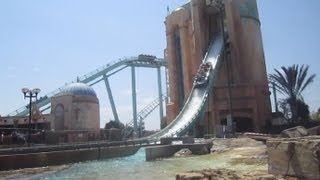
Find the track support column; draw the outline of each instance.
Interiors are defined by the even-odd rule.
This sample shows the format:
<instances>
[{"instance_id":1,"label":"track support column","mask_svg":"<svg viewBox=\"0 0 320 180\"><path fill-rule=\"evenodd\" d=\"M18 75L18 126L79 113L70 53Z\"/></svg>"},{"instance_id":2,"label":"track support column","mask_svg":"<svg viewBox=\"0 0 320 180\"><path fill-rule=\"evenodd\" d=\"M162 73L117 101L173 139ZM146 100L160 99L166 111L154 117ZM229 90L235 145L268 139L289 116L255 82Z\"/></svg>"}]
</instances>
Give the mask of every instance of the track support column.
<instances>
[{"instance_id":1,"label":"track support column","mask_svg":"<svg viewBox=\"0 0 320 180\"><path fill-rule=\"evenodd\" d=\"M161 74L161 67L159 67L161 66L157 67L158 84L158 89L159 103L159 107L160 123L160 129L162 128L164 123L163 120L163 107L162 92Z\"/></svg>"},{"instance_id":2,"label":"track support column","mask_svg":"<svg viewBox=\"0 0 320 180\"><path fill-rule=\"evenodd\" d=\"M117 112L113 98L110 86L108 79L108 78L104 73L103 78L105 82L106 87L108 95L112 110L114 118L115 121L118 122L119 122L119 120Z\"/></svg>"},{"instance_id":3,"label":"track support column","mask_svg":"<svg viewBox=\"0 0 320 180\"><path fill-rule=\"evenodd\" d=\"M131 70L132 84L132 100L133 112L134 128L134 137L137 137L138 133L137 115L136 94L136 86L135 71L135 67L133 66L131 66Z\"/></svg>"}]
</instances>

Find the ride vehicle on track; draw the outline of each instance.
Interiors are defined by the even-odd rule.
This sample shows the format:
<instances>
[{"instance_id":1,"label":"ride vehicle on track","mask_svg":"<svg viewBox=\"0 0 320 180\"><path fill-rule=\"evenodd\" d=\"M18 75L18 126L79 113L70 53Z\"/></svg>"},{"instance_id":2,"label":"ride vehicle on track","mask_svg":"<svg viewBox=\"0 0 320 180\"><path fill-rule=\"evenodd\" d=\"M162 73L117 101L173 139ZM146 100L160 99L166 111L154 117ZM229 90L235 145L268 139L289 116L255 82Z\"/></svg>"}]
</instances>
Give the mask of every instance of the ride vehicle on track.
<instances>
[{"instance_id":1,"label":"ride vehicle on track","mask_svg":"<svg viewBox=\"0 0 320 180\"><path fill-rule=\"evenodd\" d=\"M212 64L209 62L206 62L202 63L199 67L199 68L195 78L194 85L196 87L202 87L208 83L210 72L212 68Z\"/></svg>"}]
</instances>

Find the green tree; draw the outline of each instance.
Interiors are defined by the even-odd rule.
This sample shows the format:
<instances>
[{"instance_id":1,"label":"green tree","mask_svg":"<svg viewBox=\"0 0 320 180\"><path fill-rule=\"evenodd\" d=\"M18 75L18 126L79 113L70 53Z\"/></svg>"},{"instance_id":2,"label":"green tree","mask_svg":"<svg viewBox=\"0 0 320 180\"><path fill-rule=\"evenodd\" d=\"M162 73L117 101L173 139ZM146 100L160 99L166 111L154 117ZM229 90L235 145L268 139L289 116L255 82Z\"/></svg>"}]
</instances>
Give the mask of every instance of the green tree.
<instances>
[{"instance_id":1,"label":"green tree","mask_svg":"<svg viewBox=\"0 0 320 180\"><path fill-rule=\"evenodd\" d=\"M297 103L297 122L301 124L305 124L305 125L309 122L310 118L310 114L309 107L304 101L298 100Z\"/></svg>"},{"instance_id":2,"label":"green tree","mask_svg":"<svg viewBox=\"0 0 320 180\"><path fill-rule=\"evenodd\" d=\"M312 112L311 117L313 121L320 121L320 108L318 108L317 112Z\"/></svg>"},{"instance_id":3,"label":"green tree","mask_svg":"<svg viewBox=\"0 0 320 180\"><path fill-rule=\"evenodd\" d=\"M282 66L281 68L282 72L276 69L274 74L270 74L269 77L270 82L274 83L276 87L277 91L278 91L287 97L283 101L288 104L291 113L291 117L289 120L289 124L295 124L299 118L305 118L305 112L309 112L308 107L304 102L302 95L302 93L306 88L308 86L313 82L316 75L314 74L308 77L308 72L309 66L305 66L303 65L299 67L299 65L291 65L293 66L286 67Z\"/></svg>"},{"instance_id":4,"label":"green tree","mask_svg":"<svg viewBox=\"0 0 320 180\"><path fill-rule=\"evenodd\" d=\"M124 125L120 122L115 121L111 120L109 122L105 124L105 129L112 129L110 128L123 129L124 127Z\"/></svg>"}]
</instances>

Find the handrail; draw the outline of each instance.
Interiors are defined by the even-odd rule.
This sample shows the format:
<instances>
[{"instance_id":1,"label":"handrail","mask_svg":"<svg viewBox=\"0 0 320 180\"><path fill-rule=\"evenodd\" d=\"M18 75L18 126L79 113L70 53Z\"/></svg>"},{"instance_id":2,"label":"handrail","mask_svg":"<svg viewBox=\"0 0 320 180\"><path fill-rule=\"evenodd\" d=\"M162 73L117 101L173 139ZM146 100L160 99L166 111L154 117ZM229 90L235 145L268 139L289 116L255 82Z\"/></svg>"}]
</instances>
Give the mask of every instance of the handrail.
<instances>
[{"instance_id":1,"label":"handrail","mask_svg":"<svg viewBox=\"0 0 320 180\"><path fill-rule=\"evenodd\" d=\"M160 104L159 98L157 98L155 99L141 110L137 115L137 121L138 119L140 123L141 122L150 114L157 108ZM125 132L125 136L132 133L133 129L129 133L127 132L130 126L132 129L134 125L134 120L133 118L130 122L126 123L124 131ZM162 94L161 99L163 102L167 97L167 95L166 94ZM143 113L146 112L146 113L144 116ZM151 110L148 110L149 109Z\"/></svg>"},{"instance_id":2,"label":"handrail","mask_svg":"<svg viewBox=\"0 0 320 180\"><path fill-rule=\"evenodd\" d=\"M141 120L142 121L152 112L153 112L154 109L159 106L160 102L159 98L154 99L151 103L150 103L143 108L137 115L137 119ZM134 121L134 119L132 119L128 124L127 122L127 126L131 126L132 128ZM163 101L167 98L166 94L162 94L161 99ZM147 115L143 115L143 114L146 110L147 111ZM148 112L148 110L151 106L151 108ZM141 118L143 119L139 119L139 117Z\"/></svg>"}]
</instances>

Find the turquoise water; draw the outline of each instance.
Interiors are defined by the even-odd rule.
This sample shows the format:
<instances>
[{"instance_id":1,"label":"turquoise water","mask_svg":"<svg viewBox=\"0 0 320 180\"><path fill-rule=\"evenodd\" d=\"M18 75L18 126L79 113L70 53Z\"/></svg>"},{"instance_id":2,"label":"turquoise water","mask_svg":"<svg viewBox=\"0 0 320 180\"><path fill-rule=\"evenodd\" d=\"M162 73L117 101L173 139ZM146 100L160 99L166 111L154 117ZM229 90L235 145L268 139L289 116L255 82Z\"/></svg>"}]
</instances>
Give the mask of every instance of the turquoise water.
<instances>
[{"instance_id":1,"label":"turquoise water","mask_svg":"<svg viewBox=\"0 0 320 180\"><path fill-rule=\"evenodd\" d=\"M267 169L266 165L247 165L243 164L233 165L229 164L230 159L230 155L224 155L214 154L199 156L195 156L180 158L172 158L149 162L145 162L145 149L141 148L135 155L122 158L115 158L106 160L94 161L73 164L68 168L55 173L38 177L41 179L49 180L64 179L143 179L175 179L175 175L178 173L185 172L191 170L199 170L209 168L226 168L240 170L261 170L263 171Z\"/></svg>"}]
</instances>

